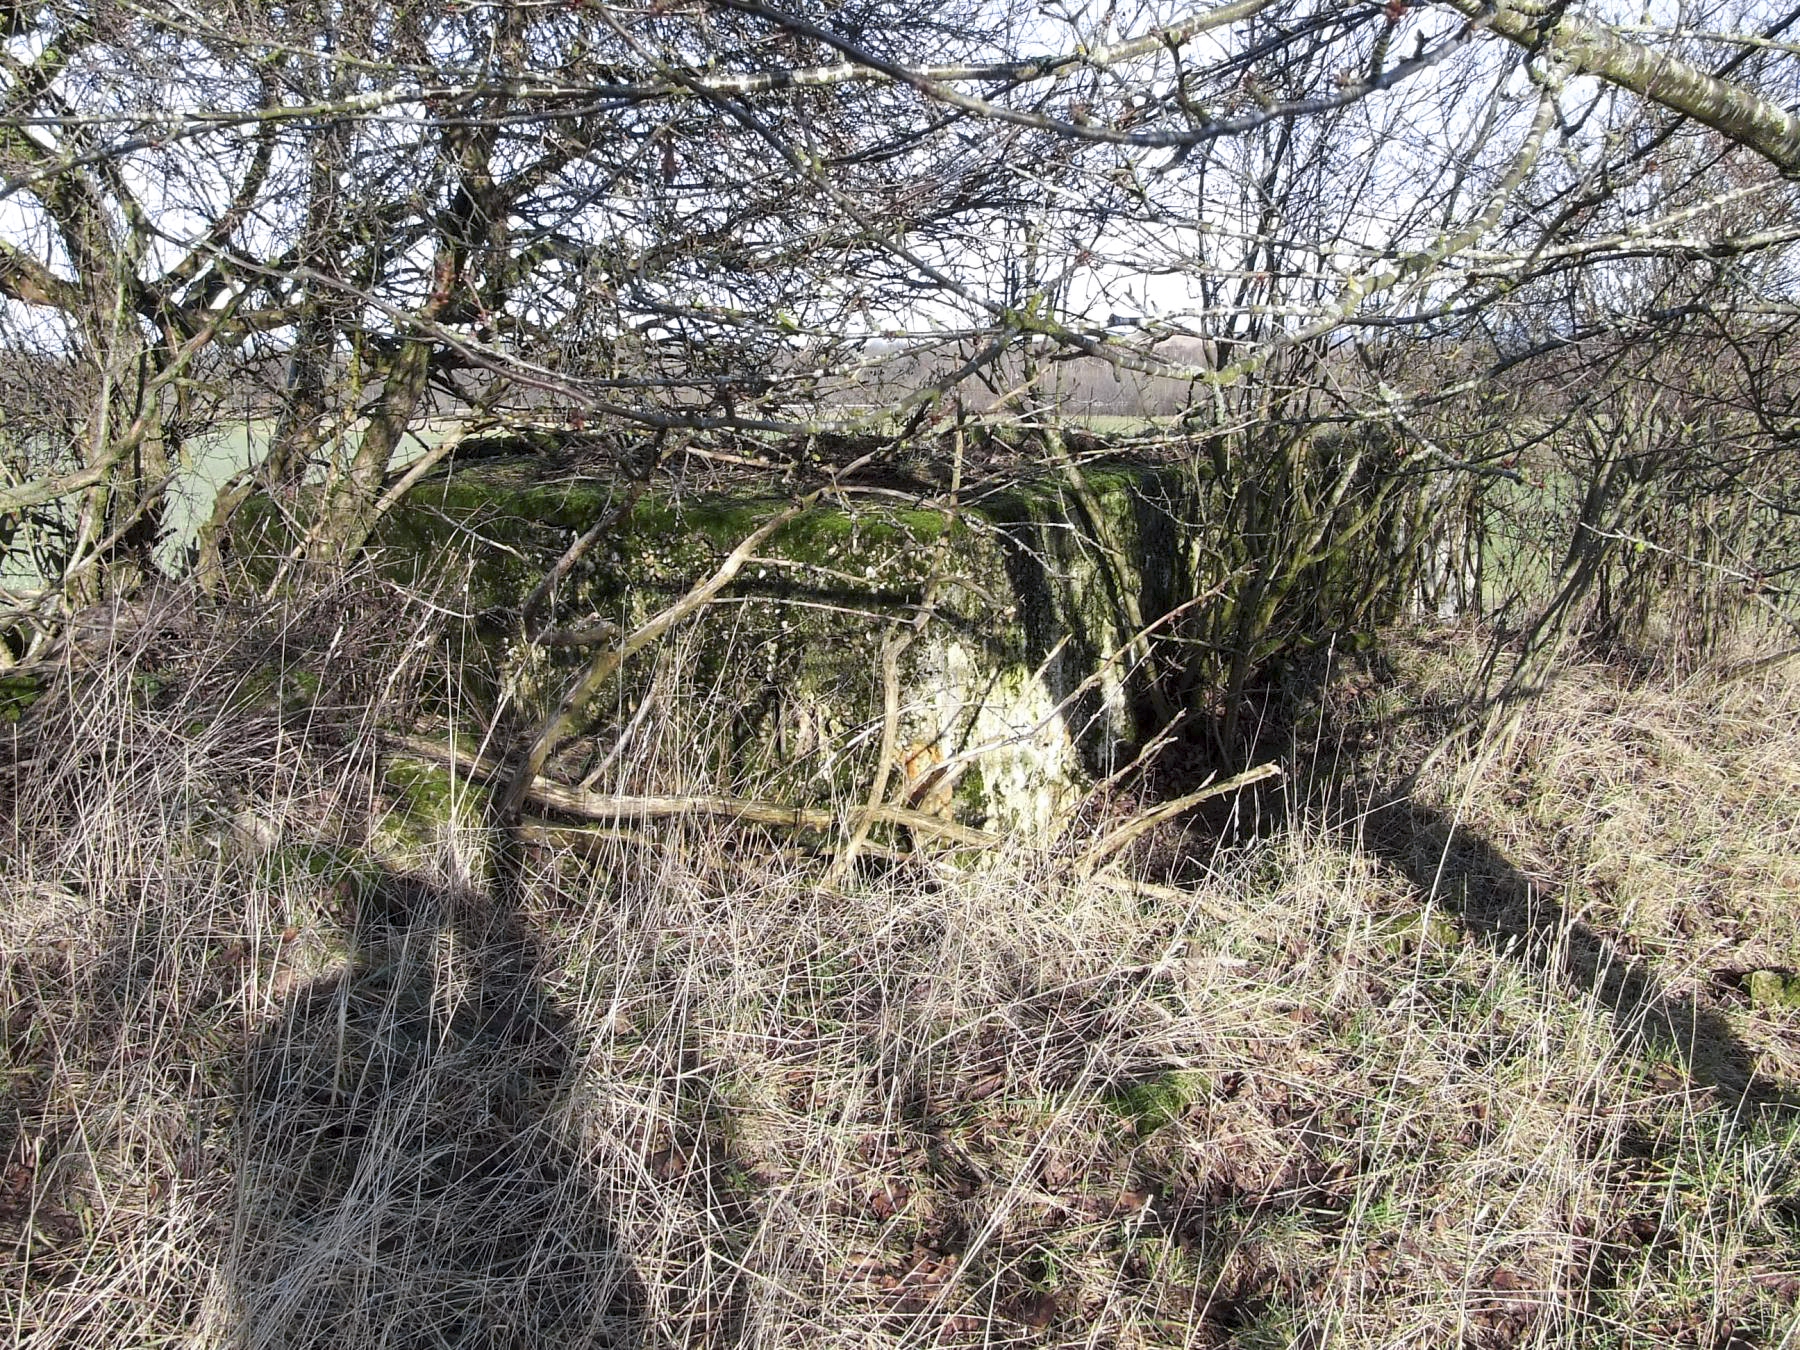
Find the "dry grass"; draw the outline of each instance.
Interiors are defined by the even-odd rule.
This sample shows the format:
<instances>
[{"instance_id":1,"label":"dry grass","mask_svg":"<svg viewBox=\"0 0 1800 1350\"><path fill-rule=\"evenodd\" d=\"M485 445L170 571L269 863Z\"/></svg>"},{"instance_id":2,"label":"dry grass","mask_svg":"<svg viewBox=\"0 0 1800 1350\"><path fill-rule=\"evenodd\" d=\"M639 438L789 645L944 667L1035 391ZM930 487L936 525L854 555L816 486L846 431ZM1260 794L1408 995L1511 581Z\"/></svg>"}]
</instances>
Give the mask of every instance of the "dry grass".
<instances>
[{"instance_id":1,"label":"dry grass","mask_svg":"<svg viewBox=\"0 0 1800 1350\"><path fill-rule=\"evenodd\" d=\"M189 652L173 665L126 652L32 714L18 740L0 894L6 1100L0 1120L0 1318L19 1345L494 1346L818 1345L1321 1346L1792 1344L1800 1267L1793 1059L1800 1022L1713 988L1716 963L1794 965L1795 701L1778 687L1667 690L1577 671L1505 761L1443 770L1405 820L1354 830L1309 811L1261 841L1225 852L1189 839L1199 882L1183 893L1071 884L1054 848L1020 847L971 871L929 862L870 867L829 890L816 863L767 841L701 824L500 863L470 815L427 830L400 815L359 717L393 717L417 688L443 693L428 622L366 630L368 669L287 708L227 695L262 658ZM1755 1063L1742 1083L1702 1062L1720 1046L1655 1030L1677 1005L1705 1011ZM1414 688L1455 679L1446 649L1400 647ZM268 642L302 667L331 648L326 627ZM1384 691L1345 683L1334 697L1378 721ZM634 752L650 763L684 732L668 718Z\"/></svg>"}]
</instances>

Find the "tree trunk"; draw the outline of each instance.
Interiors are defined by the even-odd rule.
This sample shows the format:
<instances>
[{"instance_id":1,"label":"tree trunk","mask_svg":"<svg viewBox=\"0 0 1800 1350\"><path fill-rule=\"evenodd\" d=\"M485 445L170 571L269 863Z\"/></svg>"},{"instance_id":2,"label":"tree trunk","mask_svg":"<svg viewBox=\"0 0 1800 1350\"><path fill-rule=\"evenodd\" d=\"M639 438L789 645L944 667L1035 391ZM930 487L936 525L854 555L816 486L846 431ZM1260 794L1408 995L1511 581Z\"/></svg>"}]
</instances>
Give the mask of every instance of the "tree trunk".
<instances>
[{"instance_id":1,"label":"tree trunk","mask_svg":"<svg viewBox=\"0 0 1800 1350\"><path fill-rule=\"evenodd\" d=\"M1790 177L1800 176L1800 119L1747 86L1718 78L1672 54L1657 51L1620 35L1609 28L1562 12L1559 5L1540 17L1503 2L1495 9L1485 0L1447 0L1450 6L1477 22L1485 20L1493 32L1533 51L1547 48L1574 64L1577 71L1598 77L1711 128L1769 160Z\"/></svg>"}]
</instances>

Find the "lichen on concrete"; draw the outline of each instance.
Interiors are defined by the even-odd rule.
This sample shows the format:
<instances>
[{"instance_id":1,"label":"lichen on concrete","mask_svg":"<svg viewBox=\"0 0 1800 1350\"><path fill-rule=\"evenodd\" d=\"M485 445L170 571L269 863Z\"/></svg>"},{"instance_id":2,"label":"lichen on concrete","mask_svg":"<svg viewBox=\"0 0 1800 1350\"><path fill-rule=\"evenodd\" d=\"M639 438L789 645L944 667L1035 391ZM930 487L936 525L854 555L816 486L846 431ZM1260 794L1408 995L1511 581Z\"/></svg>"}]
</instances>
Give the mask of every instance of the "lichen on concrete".
<instances>
[{"instance_id":1,"label":"lichen on concrete","mask_svg":"<svg viewBox=\"0 0 1800 1350\"><path fill-rule=\"evenodd\" d=\"M1022 483L958 510L857 500L818 504L775 532L715 602L655 650L629 661L587 715L588 750L568 756L559 769L579 775L606 753L632 710L657 697L660 716L689 719L719 778L801 796L855 796L867 789L882 717L881 658L886 643L910 630L929 596L932 614L901 659L901 748L930 754L950 787L932 805L991 830L1053 829L1134 732L1126 653L1129 603L1155 600L1157 563L1139 556L1147 481L1162 470L1124 466L1088 471L1082 507L1058 479ZM595 480L543 482L505 466L432 484L393 513L377 538L394 570L466 569L472 630L492 659L487 686L523 721L543 717L592 655L592 646L542 644L518 624L517 606L579 535L620 507L622 487ZM629 632L711 574L730 550L788 502L760 493L704 494L646 491L557 583L539 623L571 630ZM892 790L933 792L900 773ZM1098 525L1086 516L1096 505L1108 518Z\"/></svg>"},{"instance_id":2,"label":"lichen on concrete","mask_svg":"<svg viewBox=\"0 0 1800 1350\"><path fill-rule=\"evenodd\" d=\"M434 870L453 857L468 880L477 883L491 875L493 861L488 790L484 787L452 772L448 766L404 757L391 757L383 760L378 808L369 825L363 852L382 867L400 874Z\"/></svg>"}]
</instances>

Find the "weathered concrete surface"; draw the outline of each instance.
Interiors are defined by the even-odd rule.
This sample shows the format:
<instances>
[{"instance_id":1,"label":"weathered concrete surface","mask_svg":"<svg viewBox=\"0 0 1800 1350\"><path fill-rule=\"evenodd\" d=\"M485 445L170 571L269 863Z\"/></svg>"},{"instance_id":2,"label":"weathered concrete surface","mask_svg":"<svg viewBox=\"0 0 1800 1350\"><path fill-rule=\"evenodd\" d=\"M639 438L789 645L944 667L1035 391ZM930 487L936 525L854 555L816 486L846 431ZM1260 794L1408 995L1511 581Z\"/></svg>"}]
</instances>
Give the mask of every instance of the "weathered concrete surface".
<instances>
[{"instance_id":1,"label":"weathered concrete surface","mask_svg":"<svg viewBox=\"0 0 1800 1350\"><path fill-rule=\"evenodd\" d=\"M847 493L781 527L708 609L629 662L578 720L583 733L549 767L563 780L628 791L632 765L654 757L665 790L671 774L753 795L810 803L859 800L874 782L884 719L883 650L911 636L897 661L898 719L888 798L993 831L1041 831L1061 821L1134 736L1129 614L1161 615L1172 596L1175 561L1163 506L1166 469L1121 466L1087 470L1079 497L1056 475L951 507L911 505L897 493ZM629 632L709 575L736 544L789 503L773 496L647 494L627 506L621 485L577 478L541 482L520 469L499 468L419 488L379 535L389 569L422 582L452 577L465 596L485 668L471 671L464 694L504 707L519 728L541 719L599 646ZM617 514L613 524L551 589L528 636L517 609L577 538ZM623 735L634 753L610 754Z\"/></svg>"}]
</instances>

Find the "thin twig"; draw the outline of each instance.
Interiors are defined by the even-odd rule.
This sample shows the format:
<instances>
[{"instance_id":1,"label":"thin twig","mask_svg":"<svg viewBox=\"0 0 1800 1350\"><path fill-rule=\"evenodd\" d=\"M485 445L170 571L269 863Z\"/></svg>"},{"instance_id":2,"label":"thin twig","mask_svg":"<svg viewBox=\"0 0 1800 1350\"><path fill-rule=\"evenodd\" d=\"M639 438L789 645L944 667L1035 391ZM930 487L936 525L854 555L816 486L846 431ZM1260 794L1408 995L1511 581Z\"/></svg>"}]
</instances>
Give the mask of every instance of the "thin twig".
<instances>
[{"instance_id":1,"label":"thin twig","mask_svg":"<svg viewBox=\"0 0 1800 1350\"><path fill-rule=\"evenodd\" d=\"M882 648L882 676L884 712L881 746L866 806L821 884L829 890L839 884L865 842L886 797L888 784L897 755L900 712L899 661L904 652L923 635L934 614L947 560L952 526L957 518L964 450L963 428L960 419L955 430L952 470L944 523L934 548L932 567L917 611L907 627L891 630Z\"/></svg>"},{"instance_id":2,"label":"thin twig","mask_svg":"<svg viewBox=\"0 0 1800 1350\"><path fill-rule=\"evenodd\" d=\"M1079 874L1087 876L1131 842L1158 825L1208 800L1235 792L1263 781L1281 777L1284 772L1278 763L1270 761L1220 782L1213 783L1134 816L1124 824L1111 831L1082 855L1075 866Z\"/></svg>"},{"instance_id":3,"label":"thin twig","mask_svg":"<svg viewBox=\"0 0 1800 1350\"><path fill-rule=\"evenodd\" d=\"M595 821L643 821L698 816L717 816L738 822L801 830L831 831L845 820L845 814L827 809L715 794L648 795L595 793L533 775L522 787L520 801ZM851 809L847 817L854 829L867 824L891 824L970 847L988 847L1002 842L998 835L950 822L925 812L881 804ZM392 749L432 762L448 762L472 780L493 782L509 775L505 764L426 738L395 734L383 738Z\"/></svg>"},{"instance_id":4,"label":"thin twig","mask_svg":"<svg viewBox=\"0 0 1800 1350\"><path fill-rule=\"evenodd\" d=\"M619 645L599 650L587 668L569 685L554 711L524 751L498 805L502 819L514 814L571 721L630 656L650 645L701 608L729 584L764 541L811 506L819 494L815 491L765 522L737 545L714 572L673 603L646 621Z\"/></svg>"}]
</instances>

